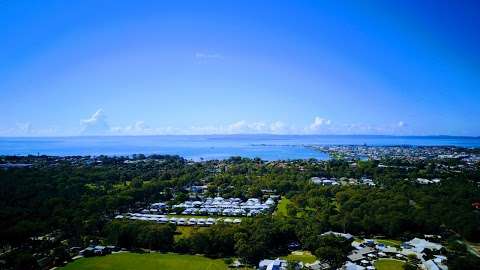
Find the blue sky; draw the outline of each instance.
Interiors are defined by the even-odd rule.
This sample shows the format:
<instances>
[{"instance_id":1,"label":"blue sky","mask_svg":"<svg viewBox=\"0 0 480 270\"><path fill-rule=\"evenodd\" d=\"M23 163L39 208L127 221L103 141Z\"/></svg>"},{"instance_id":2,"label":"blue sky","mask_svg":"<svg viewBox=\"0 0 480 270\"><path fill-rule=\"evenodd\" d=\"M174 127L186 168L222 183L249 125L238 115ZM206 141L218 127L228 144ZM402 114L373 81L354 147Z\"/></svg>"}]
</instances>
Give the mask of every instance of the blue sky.
<instances>
[{"instance_id":1,"label":"blue sky","mask_svg":"<svg viewBox=\"0 0 480 270\"><path fill-rule=\"evenodd\" d=\"M480 135L480 55L477 50L480 46L480 3L476 1L342 1L243 1L85 1L0 1L0 106L3 112L0 124L0 136L56 136L90 134L105 134L109 135L246 133L313 134Z\"/></svg>"}]
</instances>

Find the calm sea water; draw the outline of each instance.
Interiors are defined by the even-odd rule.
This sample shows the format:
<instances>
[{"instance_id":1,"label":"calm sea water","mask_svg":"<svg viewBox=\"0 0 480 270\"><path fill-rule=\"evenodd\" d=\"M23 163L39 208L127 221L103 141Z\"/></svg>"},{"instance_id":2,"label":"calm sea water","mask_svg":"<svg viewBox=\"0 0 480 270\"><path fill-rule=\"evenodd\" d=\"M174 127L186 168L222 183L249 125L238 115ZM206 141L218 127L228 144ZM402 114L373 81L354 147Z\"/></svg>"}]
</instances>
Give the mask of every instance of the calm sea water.
<instances>
[{"instance_id":1,"label":"calm sea water","mask_svg":"<svg viewBox=\"0 0 480 270\"><path fill-rule=\"evenodd\" d=\"M259 157L265 160L298 159L314 158L319 159L328 159L328 155L302 146L311 144L326 145L402 145L429 146L448 145L466 147L480 147L480 138L464 137L406 137L384 136L326 136L254 135L202 136L134 136L102 137L67 137L45 138L0 138L0 155L25 155L32 154L59 155L63 156L70 155L129 155L137 153L150 154L173 154L182 156L188 159L198 160L203 159L222 159L234 156L251 157L249 158Z\"/></svg>"}]
</instances>

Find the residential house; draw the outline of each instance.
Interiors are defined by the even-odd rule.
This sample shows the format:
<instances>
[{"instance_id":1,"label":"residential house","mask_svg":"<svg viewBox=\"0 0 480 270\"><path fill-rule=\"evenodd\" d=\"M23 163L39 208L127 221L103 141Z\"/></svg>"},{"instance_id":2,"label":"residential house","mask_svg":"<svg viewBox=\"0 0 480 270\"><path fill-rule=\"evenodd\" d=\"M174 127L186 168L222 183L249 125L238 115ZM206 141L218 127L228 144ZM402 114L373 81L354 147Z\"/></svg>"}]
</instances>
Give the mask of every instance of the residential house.
<instances>
[{"instance_id":1,"label":"residential house","mask_svg":"<svg viewBox=\"0 0 480 270\"><path fill-rule=\"evenodd\" d=\"M259 262L259 270L286 270L288 265L286 260L283 260L279 258L278 258L274 260L263 260Z\"/></svg>"}]
</instances>

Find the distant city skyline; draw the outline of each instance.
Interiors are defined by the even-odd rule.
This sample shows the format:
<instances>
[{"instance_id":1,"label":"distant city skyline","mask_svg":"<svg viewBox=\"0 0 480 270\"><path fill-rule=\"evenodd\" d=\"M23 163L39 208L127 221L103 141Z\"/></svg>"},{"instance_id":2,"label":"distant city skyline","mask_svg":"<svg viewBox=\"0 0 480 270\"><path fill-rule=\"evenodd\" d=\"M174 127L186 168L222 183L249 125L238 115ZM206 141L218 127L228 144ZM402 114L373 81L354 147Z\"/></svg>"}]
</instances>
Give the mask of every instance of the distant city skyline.
<instances>
[{"instance_id":1,"label":"distant city skyline","mask_svg":"<svg viewBox=\"0 0 480 270\"><path fill-rule=\"evenodd\" d=\"M0 105L3 117L0 123L0 137L28 136L246 134L407 135L435 135L480 136L480 53L479 19L480 1L365 1L207 1L52 1L40 2L0 1L0 35L4 42L0 43Z\"/></svg>"}]
</instances>

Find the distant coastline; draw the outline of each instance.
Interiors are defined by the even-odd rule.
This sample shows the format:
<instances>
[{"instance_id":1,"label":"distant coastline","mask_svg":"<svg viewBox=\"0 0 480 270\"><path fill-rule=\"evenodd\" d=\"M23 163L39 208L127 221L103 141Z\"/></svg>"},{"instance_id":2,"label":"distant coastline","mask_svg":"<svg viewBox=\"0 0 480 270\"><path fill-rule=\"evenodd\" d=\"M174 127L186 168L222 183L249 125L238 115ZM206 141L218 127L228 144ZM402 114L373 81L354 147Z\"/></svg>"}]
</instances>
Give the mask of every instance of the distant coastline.
<instances>
[{"instance_id":1,"label":"distant coastline","mask_svg":"<svg viewBox=\"0 0 480 270\"><path fill-rule=\"evenodd\" d=\"M241 134L239 135L169 135L147 136L83 136L61 137L0 137L0 155L56 155L60 156L75 155L107 155L158 154L178 155L194 160L223 159L232 156L239 156L252 158L257 157L267 160L292 159L306 159L311 158L328 159L328 155L307 146L330 145L358 145L381 146L452 146L468 148L480 148L480 137L448 136L403 136L381 135L272 135L268 134L252 135Z\"/></svg>"}]
</instances>

